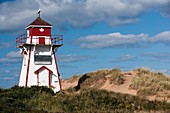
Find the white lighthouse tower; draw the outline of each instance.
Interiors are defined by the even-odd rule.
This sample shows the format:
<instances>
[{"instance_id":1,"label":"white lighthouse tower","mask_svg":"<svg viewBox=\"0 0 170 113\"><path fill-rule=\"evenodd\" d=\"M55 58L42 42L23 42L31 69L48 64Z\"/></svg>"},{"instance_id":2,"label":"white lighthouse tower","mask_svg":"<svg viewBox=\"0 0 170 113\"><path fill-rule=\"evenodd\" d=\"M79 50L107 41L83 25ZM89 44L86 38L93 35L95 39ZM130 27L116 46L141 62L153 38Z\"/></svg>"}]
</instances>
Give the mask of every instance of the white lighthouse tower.
<instances>
[{"instance_id":1,"label":"white lighthouse tower","mask_svg":"<svg viewBox=\"0 0 170 113\"><path fill-rule=\"evenodd\" d=\"M62 40L62 35L54 35L54 37L52 37L51 32L52 25L40 18L40 10L39 12L39 16L30 24L25 28L26 30L26 34L19 36L16 40L17 47L21 49L21 53L23 56L23 60L22 65L19 82L19 86L29 87L32 86L46 86L51 88L56 92L60 91L61 89L60 79L60 75L58 70L56 57L55 54L55 50L56 50L63 45Z\"/></svg>"}]
</instances>

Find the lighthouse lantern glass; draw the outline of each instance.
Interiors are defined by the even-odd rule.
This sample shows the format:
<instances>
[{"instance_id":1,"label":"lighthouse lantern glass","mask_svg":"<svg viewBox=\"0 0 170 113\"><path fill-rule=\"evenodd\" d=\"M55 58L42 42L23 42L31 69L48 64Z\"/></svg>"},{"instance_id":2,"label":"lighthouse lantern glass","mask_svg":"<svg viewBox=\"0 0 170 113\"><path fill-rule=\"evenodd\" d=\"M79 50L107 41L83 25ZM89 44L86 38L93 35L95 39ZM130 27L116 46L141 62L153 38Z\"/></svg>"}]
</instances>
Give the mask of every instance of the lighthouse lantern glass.
<instances>
[{"instance_id":1,"label":"lighthouse lantern glass","mask_svg":"<svg viewBox=\"0 0 170 113\"><path fill-rule=\"evenodd\" d=\"M50 65L52 62L51 52L50 49L51 51L51 46L45 46L45 47L38 45L40 46L37 45L35 49L34 56L34 63L37 65L45 64Z\"/></svg>"},{"instance_id":2,"label":"lighthouse lantern glass","mask_svg":"<svg viewBox=\"0 0 170 113\"><path fill-rule=\"evenodd\" d=\"M41 55L34 55L34 62L36 65L47 64L45 65L50 65L52 62L52 57L51 56Z\"/></svg>"}]
</instances>

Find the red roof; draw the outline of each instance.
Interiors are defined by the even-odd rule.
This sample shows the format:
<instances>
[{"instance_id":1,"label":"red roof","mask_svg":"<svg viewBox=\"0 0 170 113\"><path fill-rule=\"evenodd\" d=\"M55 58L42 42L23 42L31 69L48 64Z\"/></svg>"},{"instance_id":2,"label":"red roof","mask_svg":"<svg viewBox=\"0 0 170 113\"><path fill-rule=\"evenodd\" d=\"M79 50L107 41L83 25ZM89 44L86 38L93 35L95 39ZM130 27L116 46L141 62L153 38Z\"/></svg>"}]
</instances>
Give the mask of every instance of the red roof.
<instances>
[{"instance_id":1,"label":"red roof","mask_svg":"<svg viewBox=\"0 0 170 113\"><path fill-rule=\"evenodd\" d=\"M42 26L47 26L51 27L52 25L48 23L39 17L37 17L32 23L27 26L27 28L30 26L37 26L35 25Z\"/></svg>"},{"instance_id":2,"label":"red roof","mask_svg":"<svg viewBox=\"0 0 170 113\"><path fill-rule=\"evenodd\" d=\"M52 71L45 66L42 66L42 67L35 71L34 73L36 74L40 73L38 72L42 70L42 69L46 69L47 70L51 73L54 73Z\"/></svg>"}]
</instances>

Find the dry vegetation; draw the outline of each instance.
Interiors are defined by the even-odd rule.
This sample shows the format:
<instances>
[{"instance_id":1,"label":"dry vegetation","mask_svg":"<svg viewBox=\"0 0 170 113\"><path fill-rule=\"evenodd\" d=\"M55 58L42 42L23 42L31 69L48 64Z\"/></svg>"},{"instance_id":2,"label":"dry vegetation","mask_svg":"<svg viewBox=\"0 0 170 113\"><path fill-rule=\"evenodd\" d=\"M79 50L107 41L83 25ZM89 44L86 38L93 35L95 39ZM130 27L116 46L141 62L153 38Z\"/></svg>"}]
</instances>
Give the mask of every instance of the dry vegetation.
<instances>
[{"instance_id":1,"label":"dry vegetation","mask_svg":"<svg viewBox=\"0 0 170 113\"><path fill-rule=\"evenodd\" d=\"M156 100L154 99L161 100L168 100L166 101L170 102L170 77L158 72L153 72L147 69L141 68L128 72L123 72L118 68L114 68L116 69L108 70L99 70L95 72L93 72L87 73L81 76L77 76L73 77L70 79L67 80L75 83L71 86L68 91L71 93L72 93L81 89L87 89L91 88L98 89L102 89L110 91L117 92L125 93L135 95L142 97L148 98L151 100Z\"/></svg>"},{"instance_id":2,"label":"dry vegetation","mask_svg":"<svg viewBox=\"0 0 170 113\"><path fill-rule=\"evenodd\" d=\"M150 96L155 95L157 97L162 97L166 99L170 97L170 78L161 73L157 72L159 73L152 72L146 69L138 69L134 71L136 72L136 74L134 78L131 83L130 88L137 90L137 94L140 96Z\"/></svg>"},{"instance_id":3,"label":"dry vegetation","mask_svg":"<svg viewBox=\"0 0 170 113\"><path fill-rule=\"evenodd\" d=\"M104 85L107 80L111 81L110 82L110 84L120 85L123 84L124 80L123 75L122 77L121 70L118 68L116 68L112 70L99 70L95 72L91 72L83 75L81 76L76 87L75 86L76 90L79 90L81 87L81 89L92 88L99 89Z\"/></svg>"}]
</instances>

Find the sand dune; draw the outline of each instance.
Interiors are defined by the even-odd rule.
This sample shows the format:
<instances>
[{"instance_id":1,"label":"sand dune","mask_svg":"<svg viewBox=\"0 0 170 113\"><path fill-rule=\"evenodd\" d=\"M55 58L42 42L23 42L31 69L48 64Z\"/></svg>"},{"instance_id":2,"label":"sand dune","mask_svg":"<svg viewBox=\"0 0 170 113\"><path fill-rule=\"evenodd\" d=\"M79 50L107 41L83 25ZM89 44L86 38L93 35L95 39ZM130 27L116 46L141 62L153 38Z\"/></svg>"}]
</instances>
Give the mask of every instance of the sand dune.
<instances>
[{"instance_id":1,"label":"sand dune","mask_svg":"<svg viewBox=\"0 0 170 113\"><path fill-rule=\"evenodd\" d=\"M69 79L62 80L61 85L62 83L62 88L63 90L67 90L69 88L77 88L79 86L80 90L82 88L92 88L110 91L120 93L133 95L147 98L151 100L165 100L169 102L170 102L170 93L170 89L162 92L158 92L157 94L153 95L146 96L138 95L138 91L130 87L130 86L132 82L136 76L137 74L135 70L127 72L120 72L119 74L122 79L123 77L123 82L119 84L115 84L115 83L110 81L112 80L111 77L112 76L110 73L111 70L101 70L99 71L88 73L82 76L75 76ZM170 80L168 77L167 85L170 85ZM169 96L165 96L164 93L165 93ZM95 75L100 74L97 76ZM162 93L162 96L160 96L161 95ZM159 93L159 96L158 95Z\"/></svg>"}]
</instances>

